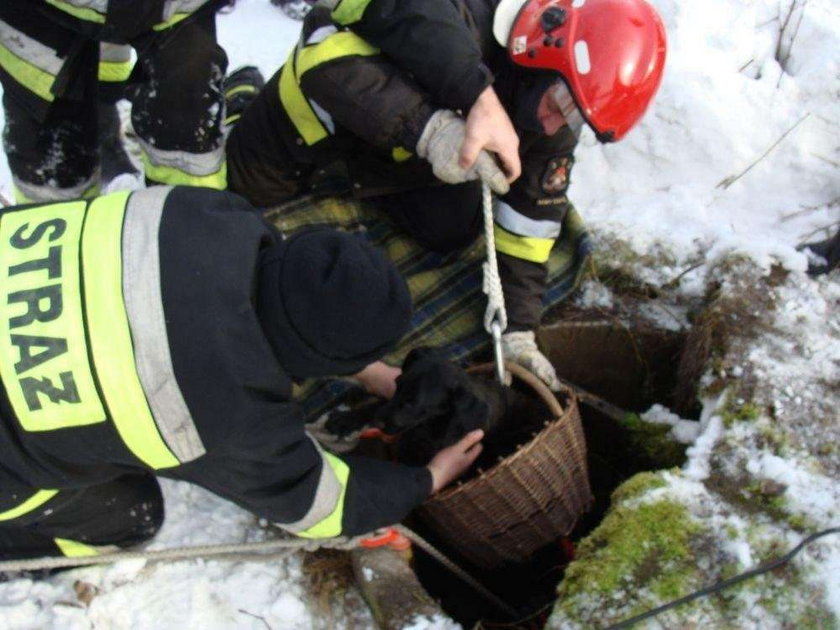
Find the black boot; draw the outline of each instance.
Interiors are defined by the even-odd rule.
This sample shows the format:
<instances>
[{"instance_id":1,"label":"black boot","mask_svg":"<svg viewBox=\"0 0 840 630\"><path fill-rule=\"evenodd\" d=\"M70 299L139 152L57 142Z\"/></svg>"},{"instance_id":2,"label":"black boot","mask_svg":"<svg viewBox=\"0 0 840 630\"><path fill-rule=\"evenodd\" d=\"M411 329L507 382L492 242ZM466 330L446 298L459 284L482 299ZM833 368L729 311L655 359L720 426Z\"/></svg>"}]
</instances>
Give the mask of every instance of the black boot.
<instances>
[{"instance_id":1,"label":"black boot","mask_svg":"<svg viewBox=\"0 0 840 630\"><path fill-rule=\"evenodd\" d=\"M797 249L801 250L808 249L815 256L809 256L809 261L807 273L812 276L818 276L829 272L836 268L840 260L840 230L838 230L833 237L827 239L819 242L804 244Z\"/></svg>"},{"instance_id":2,"label":"black boot","mask_svg":"<svg viewBox=\"0 0 840 630\"><path fill-rule=\"evenodd\" d=\"M243 66L226 76L223 82L223 89L226 108L225 125L235 124L247 107L256 97L265 84L264 78L258 68L251 66Z\"/></svg>"}]
</instances>

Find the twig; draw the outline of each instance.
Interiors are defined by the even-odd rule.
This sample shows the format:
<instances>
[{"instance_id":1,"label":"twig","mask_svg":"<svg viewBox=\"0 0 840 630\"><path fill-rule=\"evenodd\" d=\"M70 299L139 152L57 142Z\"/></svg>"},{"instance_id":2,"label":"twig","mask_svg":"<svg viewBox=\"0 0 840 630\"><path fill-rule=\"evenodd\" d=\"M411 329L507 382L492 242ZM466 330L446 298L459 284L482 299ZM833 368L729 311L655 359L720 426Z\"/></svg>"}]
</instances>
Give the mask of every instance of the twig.
<instances>
[{"instance_id":1,"label":"twig","mask_svg":"<svg viewBox=\"0 0 840 630\"><path fill-rule=\"evenodd\" d=\"M799 247L806 245L810 238L823 231L828 237L832 233L832 229L840 225L840 221L837 221L826 226L819 227L806 234L800 238Z\"/></svg>"},{"instance_id":2,"label":"twig","mask_svg":"<svg viewBox=\"0 0 840 630\"><path fill-rule=\"evenodd\" d=\"M839 203L840 203L840 197L836 197L825 204L813 205L802 205L800 210L785 214L780 219L780 223L782 223L798 217L818 210L824 207L831 207Z\"/></svg>"},{"instance_id":3,"label":"twig","mask_svg":"<svg viewBox=\"0 0 840 630\"><path fill-rule=\"evenodd\" d=\"M782 50L785 32L787 28L794 11L797 6L797 0L792 0L788 12L783 21L780 20L780 24L779 35L775 52L774 57L779 63L783 70L785 69L782 60Z\"/></svg>"},{"instance_id":4,"label":"twig","mask_svg":"<svg viewBox=\"0 0 840 630\"><path fill-rule=\"evenodd\" d=\"M672 310L660 302L657 302L656 305L667 314L671 317L680 328L680 330L685 329L685 323L680 319L678 317Z\"/></svg>"},{"instance_id":5,"label":"twig","mask_svg":"<svg viewBox=\"0 0 840 630\"><path fill-rule=\"evenodd\" d=\"M242 609L238 609L239 612L260 620L265 625L268 630L272 630L272 628L268 622L266 621L264 617L254 614L246 610Z\"/></svg>"},{"instance_id":6,"label":"twig","mask_svg":"<svg viewBox=\"0 0 840 630\"><path fill-rule=\"evenodd\" d=\"M777 82L776 89L780 86L783 74L787 72L787 64L790 58L791 52L800 28L802 21L804 17L805 7L807 4L807 0L805 0L802 5L802 9L799 15L799 18L793 34L790 40L783 60L778 61L784 72L780 74ZM795 0L791 12L796 5ZM780 42L782 36L780 34Z\"/></svg>"},{"instance_id":7,"label":"twig","mask_svg":"<svg viewBox=\"0 0 840 630\"><path fill-rule=\"evenodd\" d=\"M738 69L738 73L742 72L748 67L752 64L753 64L755 60L754 59L750 59Z\"/></svg>"},{"instance_id":8,"label":"twig","mask_svg":"<svg viewBox=\"0 0 840 630\"><path fill-rule=\"evenodd\" d=\"M663 284L663 289L669 289L678 286L682 278L692 271L698 268L703 266L705 264L705 260L701 260L691 265L676 276L670 280Z\"/></svg>"},{"instance_id":9,"label":"twig","mask_svg":"<svg viewBox=\"0 0 840 630\"><path fill-rule=\"evenodd\" d=\"M732 184L745 175L755 166L761 161L793 131L797 127L810 116L810 112L807 112L791 127L787 130L760 156L745 169L737 175L728 177L717 184L716 188L728 189Z\"/></svg>"},{"instance_id":10,"label":"twig","mask_svg":"<svg viewBox=\"0 0 840 630\"><path fill-rule=\"evenodd\" d=\"M835 161L816 153L811 152L812 156L824 161L830 165L840 169L840 162Z\"/></svg>"}]
</instances>

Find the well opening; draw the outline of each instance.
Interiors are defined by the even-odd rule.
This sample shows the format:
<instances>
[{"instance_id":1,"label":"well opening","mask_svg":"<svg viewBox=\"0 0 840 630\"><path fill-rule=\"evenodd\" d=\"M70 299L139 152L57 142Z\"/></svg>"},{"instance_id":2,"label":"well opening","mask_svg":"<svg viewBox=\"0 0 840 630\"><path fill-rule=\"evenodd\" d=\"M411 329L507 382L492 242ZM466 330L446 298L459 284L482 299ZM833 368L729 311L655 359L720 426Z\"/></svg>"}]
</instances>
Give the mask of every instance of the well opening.
<instances>
[{"instance_id":1,"label":"well opening","mask_svg":"<svg viewBox=\"0 0 840 630\"><path fill-rule=\"evenodd\" d=\"M586 442L590 484L594 499L593 507L581 518L572 534L540 549L526 562L503 565L490 571L473 565L416 518L409 524L448 555L506 603L521 614L516 620L504 614L419 549L415 551L414 568L423 586L441 605L446 612L465 627L504 628L541 629L551 611L565 568L573 557L575 543L598 525L609 507L611 493L620 484L637 473L681 465L685 458L685 447L666 436L671 426L643 422L638 415L657 403L675 410L677 392L686 386L678 381L679 364L686 344L686 334L643 324L628 326L614 319L591 318L552 324L539 331L540 342L562 378L629 413L623 417L601 411L581 399L580 410ZM697 409L679 410L683 418L697 418Z\"/></svg>"}]
</instances>

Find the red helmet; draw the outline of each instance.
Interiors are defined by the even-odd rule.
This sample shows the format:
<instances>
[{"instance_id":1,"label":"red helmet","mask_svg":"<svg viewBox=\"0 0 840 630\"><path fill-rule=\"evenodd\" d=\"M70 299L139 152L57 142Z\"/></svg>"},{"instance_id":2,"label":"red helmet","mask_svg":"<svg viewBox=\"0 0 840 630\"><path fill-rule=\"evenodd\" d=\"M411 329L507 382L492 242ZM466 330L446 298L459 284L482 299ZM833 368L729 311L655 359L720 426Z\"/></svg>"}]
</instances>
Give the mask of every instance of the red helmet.
<instances>
[{"instance_id":1,"label":"red helmet","mask_svg":"<svg viewBox=\"0 0 840 630\"><path fill-rule=\"evenodd\" d=\"M494 23L494 32L502 45L506 45L513 61L523 67L558 71L566 82L582 114L602 142L620 140L641 118L659 87L663 75L666 53L666 34L661 18L653 7L645 0L508 0L502 0L498 7Z\"/></svg>"}]
</instances>

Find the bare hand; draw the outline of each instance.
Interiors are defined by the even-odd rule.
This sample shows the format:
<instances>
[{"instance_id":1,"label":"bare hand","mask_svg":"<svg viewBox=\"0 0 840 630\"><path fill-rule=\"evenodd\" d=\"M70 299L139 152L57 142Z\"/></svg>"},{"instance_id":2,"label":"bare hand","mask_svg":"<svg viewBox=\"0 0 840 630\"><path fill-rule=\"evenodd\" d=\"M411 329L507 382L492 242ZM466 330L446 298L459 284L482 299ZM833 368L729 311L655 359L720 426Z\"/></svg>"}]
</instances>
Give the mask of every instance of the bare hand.
<instances>
[{"instance_id":1,"label":"bare hand","mask_svg":"<svg viewBox=\"0 0 840 630\"><path fill-rule=\"evenodd\" d=\"M478 429L467 434L457 443L444 449L437 453L428 465L433 481L432 493L435 493L463 474L473 463L480 454L483 448L479 441L484 438L484 430Z\"/></svg>"},{"instance_id":2,"label":"bare hand","mask_svg":"<svg viewBox=\"0 0 840 630\"><path fill-rule=\"evenodd\" d=\"M390 366L381 361L377 361L365 367L364 369L353 376L365 390L369 393L379 397L389 399L394 396L396 389L396 378L402 373L400 368Z\"/></svg>"},{"instance_id":3,"label":"bare hand","mask_svg":"<svg viewBox=\"0 0 840 630\"><path fill-rule=\"evenodd\" d=\"M488 86L479 96L471 108L466 120L465 138L460 153L459 165L464 169L472 168L482 149L496 154L507 176L508 183L515 180L521 175L521 163L519 153L519 138L509 118L492 87Z\"/></svg>"}]
</instances>

